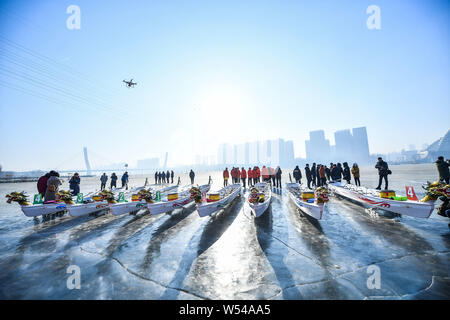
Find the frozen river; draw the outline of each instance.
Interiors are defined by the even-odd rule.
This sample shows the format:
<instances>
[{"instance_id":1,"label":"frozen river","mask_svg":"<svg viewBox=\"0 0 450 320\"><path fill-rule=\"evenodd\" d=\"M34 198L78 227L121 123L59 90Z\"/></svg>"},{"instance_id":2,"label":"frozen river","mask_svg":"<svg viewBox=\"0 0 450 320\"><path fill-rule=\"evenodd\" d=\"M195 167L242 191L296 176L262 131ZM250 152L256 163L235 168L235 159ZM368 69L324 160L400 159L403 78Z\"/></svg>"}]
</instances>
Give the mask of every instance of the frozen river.
<instances>
[{"instance_id":1,"label":"frozen river","mask_svg":"<svg viewBox=\"0 0 450 320\"><path fill-rule=\"evenodd\" d=\"M253 218L245 201L246 190L227 208L210 217L199 218L194 205L165 214L153 216L143 210L136 215L114 216L110 214L73 218L67 216L46 222L38 222L23 215L18 204L6 204L5 196L8 192L23 190L32 195L36 192L36 183L0 184L0 238L0 299L7 299L431 299L450 299L450 237L449 220L434 213L427 219L372 214L355 204L332 197L325 210L322 221L316 221L299 212L290 201L284 190L274 193L270 209L259 218ZM403 193L405 185L413 185L419 197L423 196L421 183L437 180L435 165L391 165L390 188ZM67 289L68 267L75 265L81 269L80 289ZM210 174L213 180L212 191L222 187L221 172L197 173L196 183L206 184ZM361 184L368 187L375 187L377 183L377 171L372 167L361 169ZM82 178L81 191L85 193L99 189L99 178ZM147 176L153 184L153 175L130 176L130 186L142 186ZM379 274L379 288L368 285L368 278ZM189 180L186 173L177 174L185 185ZM283 183L288 181L288 170L283 171ZM68 189L67 178L62 189Z\"/></svg>"}]
</instances>

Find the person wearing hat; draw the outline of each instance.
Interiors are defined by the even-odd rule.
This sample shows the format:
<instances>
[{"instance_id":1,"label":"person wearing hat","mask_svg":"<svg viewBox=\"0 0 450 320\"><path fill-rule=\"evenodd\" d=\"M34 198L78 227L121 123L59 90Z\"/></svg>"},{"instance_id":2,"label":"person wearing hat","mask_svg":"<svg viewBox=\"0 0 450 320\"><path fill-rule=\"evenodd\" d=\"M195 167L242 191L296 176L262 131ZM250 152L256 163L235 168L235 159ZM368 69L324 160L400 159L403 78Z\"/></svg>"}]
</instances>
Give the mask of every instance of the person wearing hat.
<instances>
[{"instance_id":1,"label":"person wearing hat","mask_svg":"<svg viewBox=\"0 0 450 320\"><path fill-rule=\"evenodd\" d=\"M80 194L80 178L78 173L75 173L71 178L69 181L69 187L71 191L72 189L72 195L74 196L78 195L79 192Z\"/></svg>"},{"instance_id":2,"label":"person wearing hat","mask_svg":"<svg viewBox=\"0 0 450 320\"><path fill-rule=\"evenodd\" d=\"M439 175L439 180L441 181L445 181L446 184L449 184L450 177L450 173L449 168L450 164L448 160L446 161L444 161L444 157L443 156L439 156L437 161L435 162Z\"/></svg>"},{"instance_id":3,"label":"person wearing hat","mask_svg":"<svg viewBox=\"0 0 450 320\"><path fill-rule=\"evenodd\" d=\"M385 161L384 162L380 156L376 165L375 168L378 169L379 177L379 183L376 189L377 190L381 190L381 186L383 178L385 181L385 190L389 189L388 188L388 175L390 171L388 167L388 165Z\"/></svg>"}]
</instances>

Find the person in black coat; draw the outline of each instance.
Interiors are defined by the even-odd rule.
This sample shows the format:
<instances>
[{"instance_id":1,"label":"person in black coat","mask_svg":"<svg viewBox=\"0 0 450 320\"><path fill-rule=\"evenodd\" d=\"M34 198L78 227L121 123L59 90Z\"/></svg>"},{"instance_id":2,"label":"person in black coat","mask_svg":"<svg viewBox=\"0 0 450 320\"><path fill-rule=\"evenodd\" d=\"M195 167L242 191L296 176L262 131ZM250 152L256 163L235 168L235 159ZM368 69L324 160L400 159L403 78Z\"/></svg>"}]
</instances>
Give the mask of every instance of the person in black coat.
<instances>
[{"instance_id":1,"label":"person in black coat","mask_svg":"<svg viewBox=\"0 0 450 320\"><path fill-rule=\"evenodd\" d=\"M307 181L307 185L310 190L311 188L311 186L310 186L312 179L311 169L309 168L309 164L306 164L305 169L305 174Z\"/></svg>"},{"instance_id":2,"label":"person in black coat","mask_svg":"<svg viewBox=\"0 0 450 320\"><path fill-rule=\"evenodd\" d=\"M351 182L351 176L350 169L347 162L344 162L343 165L343 178L349 185Z\"/></svg>"},{"instance_id":3,"label":"person in black coat","mask_svg":"<svg viewBox=\"0 0 450 320\"><path fill-rule=\"evenodd\" d=\"M297 183L301 183L301 180L302 176L301 171L298 166L296 166L293 172L293 176L296 182Z\"/></svg>"},{"instance_id":4,"label":"person in black coat","mask_svg":"<svg viewBox=\"0 0 450 320\"><path fill-rule=\"evenodd\" d=\"M171 172L171 183L173 183L174 173L173 169Z\"/></svg>"},{"instance_id":5,"label":"person in black coat","mask_svg":"<svg viewBox=\"0 0 450 320\"><path fill-rule=\"evenodd\" d=\"M313 186L316 186L316 178L317 174L316 163L313 163L312 168L311 166L310 170L312 181Z\"/></svg>"},{"instance_id":6,"label":"person in black coat","mask_svg":"<svg viewBox=\"0 0 450 320\"><path fill-rule=\"evenodd\" d=\"M318 164L316 167L316 186L321 186L321 181L320 177L319 170L321 166L321 164Z\"/></svg>"},{"instance_id":7,"label":"person in black coat","mask_svg":"<svg viewBox=\"0 0 450 320\"><path fill-rule=\"evenodd\" d=\"M191 183L193 186L194 182L195 174L191 168L189 175L189 176L191 180Z\"/></svg>"},{"instance_id":8,"label":"person in black coat","mask_svg":"<svg viewBox=\"0 0 450 320\"><path fill-rule=\"evenodd\" d=\"M390 171L388 167L388 165L385 161L384 162L380 156L377 163L375 166L376 169L378 169L379 177L379 183L376 189L379 190L381 190L381 186L383 178L385 181L385 190L389 189L388 188L388 175Z\"/></svg>"},{"instance_id":9,"label":"person in black coat","mask_svg":"<svg viewBox=\"0 0 450 320\"><path fill-rule=\"evenodd\" d=\"M167 169L166 176L167 183L170 183L170 171L168 170Z\"/></svg>"},{"instance_id":10,"label":"person in black coat","mask_svg":"<svg viewBox=\"0 0 450 320\"><path fill-rule=\"evenodd\" d=\"M128 186L129 178L128 172L126 172L122 175L121 179L122 185L122 189L125 185L126 189L127 190L128 190Z\"/></svg>"},{"instance_id":11,"label":"person in black coat","mask_svg":"<svg viewBox=\"0 0 450 320\"><path fill-rule=\"evenodd\" d=\"M162 171L162 182L165 183L166 183L166 175L164 171Z\"/></svg>"},{"instance_id":12,"label":"person in black coat","mask_svg":"<svg viewBox=\"0 0 450 320\"><path fill-rule=\"evenodd\" d=\"M78 173L75 173L71 178L69 181L69 185L71 190L72 190L72 195L75 196L80 192L80 178Z\"/></svg>"},{"instance_id":13,"label":"person in black coat","mask_svg":"<svg viewBox=\"0 0 450 320\"><path fill-rule=\"evenodd\" d=\"M330 168L332 167L328 168L326 165L325 168L325 174L327 178L328 181L332 180L331 179L331 172Z\"/></svg>"},{"instance_id":14,"label":"person in black coat","mask_svg":"<svg viewBox=\"0 0 450 320\"><path fill-rule=\"evenodd\" d=\"M154 179L155 177L155 184L159 183L158 182L158 172L155 172Z\"/></svg>"},{"instance_id":15,"label":"person in black coat","mask_svg":"<svg viewBox=\"0 0 450 320\"><path fill-rule=\"evenodd\" d=\"M280 167L278 166L275 170L276 186L277 188L281 188L282 187L281 183L281 179L282 171Z\"/></svg>"},{"instance_id":16,"label":"person in black coat","mask_svg":"<svg viewBox=\"0 0 450 320\"><path fill-rule=\"evenodd\" d=\"M336 179L337 177L338 181L341 181L342 177L343 170L342 167L341 163L337 163L336 169L337 167L336 175Z\"/></svg>"},{"instance_id":17,"label":"person in black coat","mask_svg":"<svg viewBox=\"0 0 450 320\"><path fill-rule=\"evenodd\" d=\"M117 175L113 172L111 176L110 189L113 189L113 187L116 188L117 186L117 179L118 179Z\"/></svg>"},{"instance_id":18,"label":"person in black coat","mask_svg":"<svg viewBox=\"0 0 450 320\"><path fill-rule=\"evenodd\" d=\"M331 170L331 177L332 181L336 182L340 182L341 179L338 167L336 166L338 165L333 164L333 166Z\"/></svg>"}]
</instances>

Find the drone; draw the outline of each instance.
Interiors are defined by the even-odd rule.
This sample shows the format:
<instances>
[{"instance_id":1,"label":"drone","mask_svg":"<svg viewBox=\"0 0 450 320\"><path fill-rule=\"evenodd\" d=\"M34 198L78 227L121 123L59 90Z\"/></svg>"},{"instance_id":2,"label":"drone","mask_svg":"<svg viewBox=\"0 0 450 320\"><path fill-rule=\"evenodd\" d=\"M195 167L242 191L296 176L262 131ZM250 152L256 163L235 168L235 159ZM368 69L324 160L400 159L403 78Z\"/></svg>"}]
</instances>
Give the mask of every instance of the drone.
<instances>
[{"instance_id":1,"label":"drone","mask_svg":"<svg viewBox=\"0 0 450 320\"><path fill-rule=\"evenodd\" d=\"M134 80L132 79L129 81L123 80L123 81L126 85L128 88L133 88L137 83L132 81Z\"/></svg>"}]
</instances>

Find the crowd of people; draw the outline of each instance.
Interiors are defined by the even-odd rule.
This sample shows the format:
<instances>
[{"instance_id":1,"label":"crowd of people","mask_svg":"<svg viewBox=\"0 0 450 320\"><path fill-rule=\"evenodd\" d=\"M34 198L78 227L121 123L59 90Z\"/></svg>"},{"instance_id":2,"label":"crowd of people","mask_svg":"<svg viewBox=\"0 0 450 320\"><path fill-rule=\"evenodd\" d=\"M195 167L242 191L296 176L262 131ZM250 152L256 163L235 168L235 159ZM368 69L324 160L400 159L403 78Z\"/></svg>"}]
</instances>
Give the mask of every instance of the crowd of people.
<instances>
[{"instance_id":1,"label":"crowd of people","mask_svg":"<svg viewBox=\"0 0 450 320\"><path fill-rule=\"evenodd\" d=\"M308 188L324 186L330 182L337 182L344 181L350 184L353 176L354 184L360 187L360 170L358 164L354 163L351 168L346 161L342 163L330 163L329 167L325 165L313 163L311 167L307 164L305 165L304 172ZM262 181L271 183L274 187L281 188L281 183L282 169L278 166L275 168L262 166L261 170L257 165L248 169L235 167L230 170L227 168L223 171L224 187L228 185L228 181L230 177L233 184L238 183L242 183L244 188L253 186L257 183ZM37 186L38 192L45 201L49 201L56 200L56 194L59 188L62 184L59 173L53 170L38 179ZM384 180L384 189L388 190L388 175L392 174L386 161L379 157L375 167L378 171L379 181L376 190L380 190ZM439 180L448 184L450 179L450 160L444 160L444 157L440 156L435 163L439 174ZM174 171L160 172L155 172L155 184L169 183L173 183L174 179ZM80 177L77 172L69 179L69 187L72 195L75 196L80 193ZM300 167L296 166L291 174L296 182L300 184L303 176ZM117 188L117 184L118 176L112 172L110 179L110 189ZM121 177L122 188L128 189L128 184L129 176L127 171ZM108 179L107 173L103 173L100 178L101 185L99 189L104 190ZM195 173L191 168L189 175L192 184L194 184L195 178Z\"/></svg>"},{"instance_id":2,"label":"crowd of people","mask_svg":"<svg viewBox=\"0 0 450 320\"><path fill-rule=\"evenodd\" d=\"M308 188L324 186L329 182L339 182L344 181L348 184L352 184L352 176L354 181L355 185L360 186L360 169L357 163L353 163L351 168L347 162L341 163L330 163L329 168L327 165L312 163L313 165L305 164L304 172ZM263 166L261 171L258 166L249 167L246 171L244 167L240 168L234 166L229 172L227 167L223 172L224 186L228 186L228 181L231 175L232 183L242 183L245 189L246 183L249 187L254 185L255 183L263 181L272 183L273 187L281 188L281 177L282 171L279 166L275 168ZM375 167L378 171L379 180L376 189L380 191L384 180L384 189L388 190L388 176L392 173L386 161L379 157ZM436 162L439 175L439 180L449 184L450 176L449 168L450 164L450 160L445 160L441 155ZM296 182L300 184L303 176L300 167L296 166L291 174Z\"/></svg>"},{"instance_id":3,"label":"crowd of people","mask_svg":"<svg viewBox=\"0 0 450 320\"><path fill-rule=\"evenodd\" d=\"M155 172L154 178L155 182L155 184L169 183L173 183L174 175L174 171L171 171L167 170L167 172L162 171L160 172Z\"/></svg>"},{"instance_id":4,"label":"crowd of people","mask_svg":"<svg viewBox=\"0 0 450 320\"><path fill-rule=\"evenodd\" d=\"M311 167L309 164L305 164L304 172L308 188L324 186L331 181L336 182L345 181L350 184L353 176L354 182L357 186L361 186L360 179L360 170L358 164L354 163L351 168L347 162L341 163L330 163L329 167L325 165L313 163ZM228 181L231 177L233 183L242 183L245 189L246 185L250 186L262 181L269 182L275 187L282 188L281 179L282 171L279 165L275 168L264 166L260 169L257 165L252 168L250 166L247 170L243 167L234 167L229 171L227 167L223 172L224 186L228 186ZM383 179L385 182L385 189L388 189L388 180L387 176L391 173L386 162L380 157L375 167L378 171L379 175L379 184L376 189L381 190L381 186ZM291 174L296 182L300 184L303 176L300 167L296 166Z\"/></svg>"},{"instance_id":5,"label":"crowd of people","mask_svg":"<svg viewBox=\"0 0 450 320\"><path fill-rule=\"evenodd\" d=\"M247 170L242 166L240 170L238 167L233 167L229 172L227 167L223 172L224 187L228 185L228 181L231 175L232 182L233 184L238 183L242 183L245 189L247 184L250 187L261 181L274 183L272 184L278 188L281 188L281 177L282 171L279 166L275 168L263 166L261 169L257 166L252 167L254 168L249 167Z\"/></svg>"},{"instance_id":6,"label":"crowd of people","mask_svg":"<svg viewBox=\"0 0 450 320\"><path fill-rule=\"evenodd\" d=\"M121 184L122 182L121 188L126 188L126 190L128 190L128 186L129 178L128 172L126 172L122 175L121 180ZM111 175L110 189L117 188L117 182L118 178L116 174L113 172ZM108 181L108 176L105 174L107 173L103 173L100 178L101 184L100 190L105 190L106 186L106 182Z\"/></svg>"}]
</instances>

